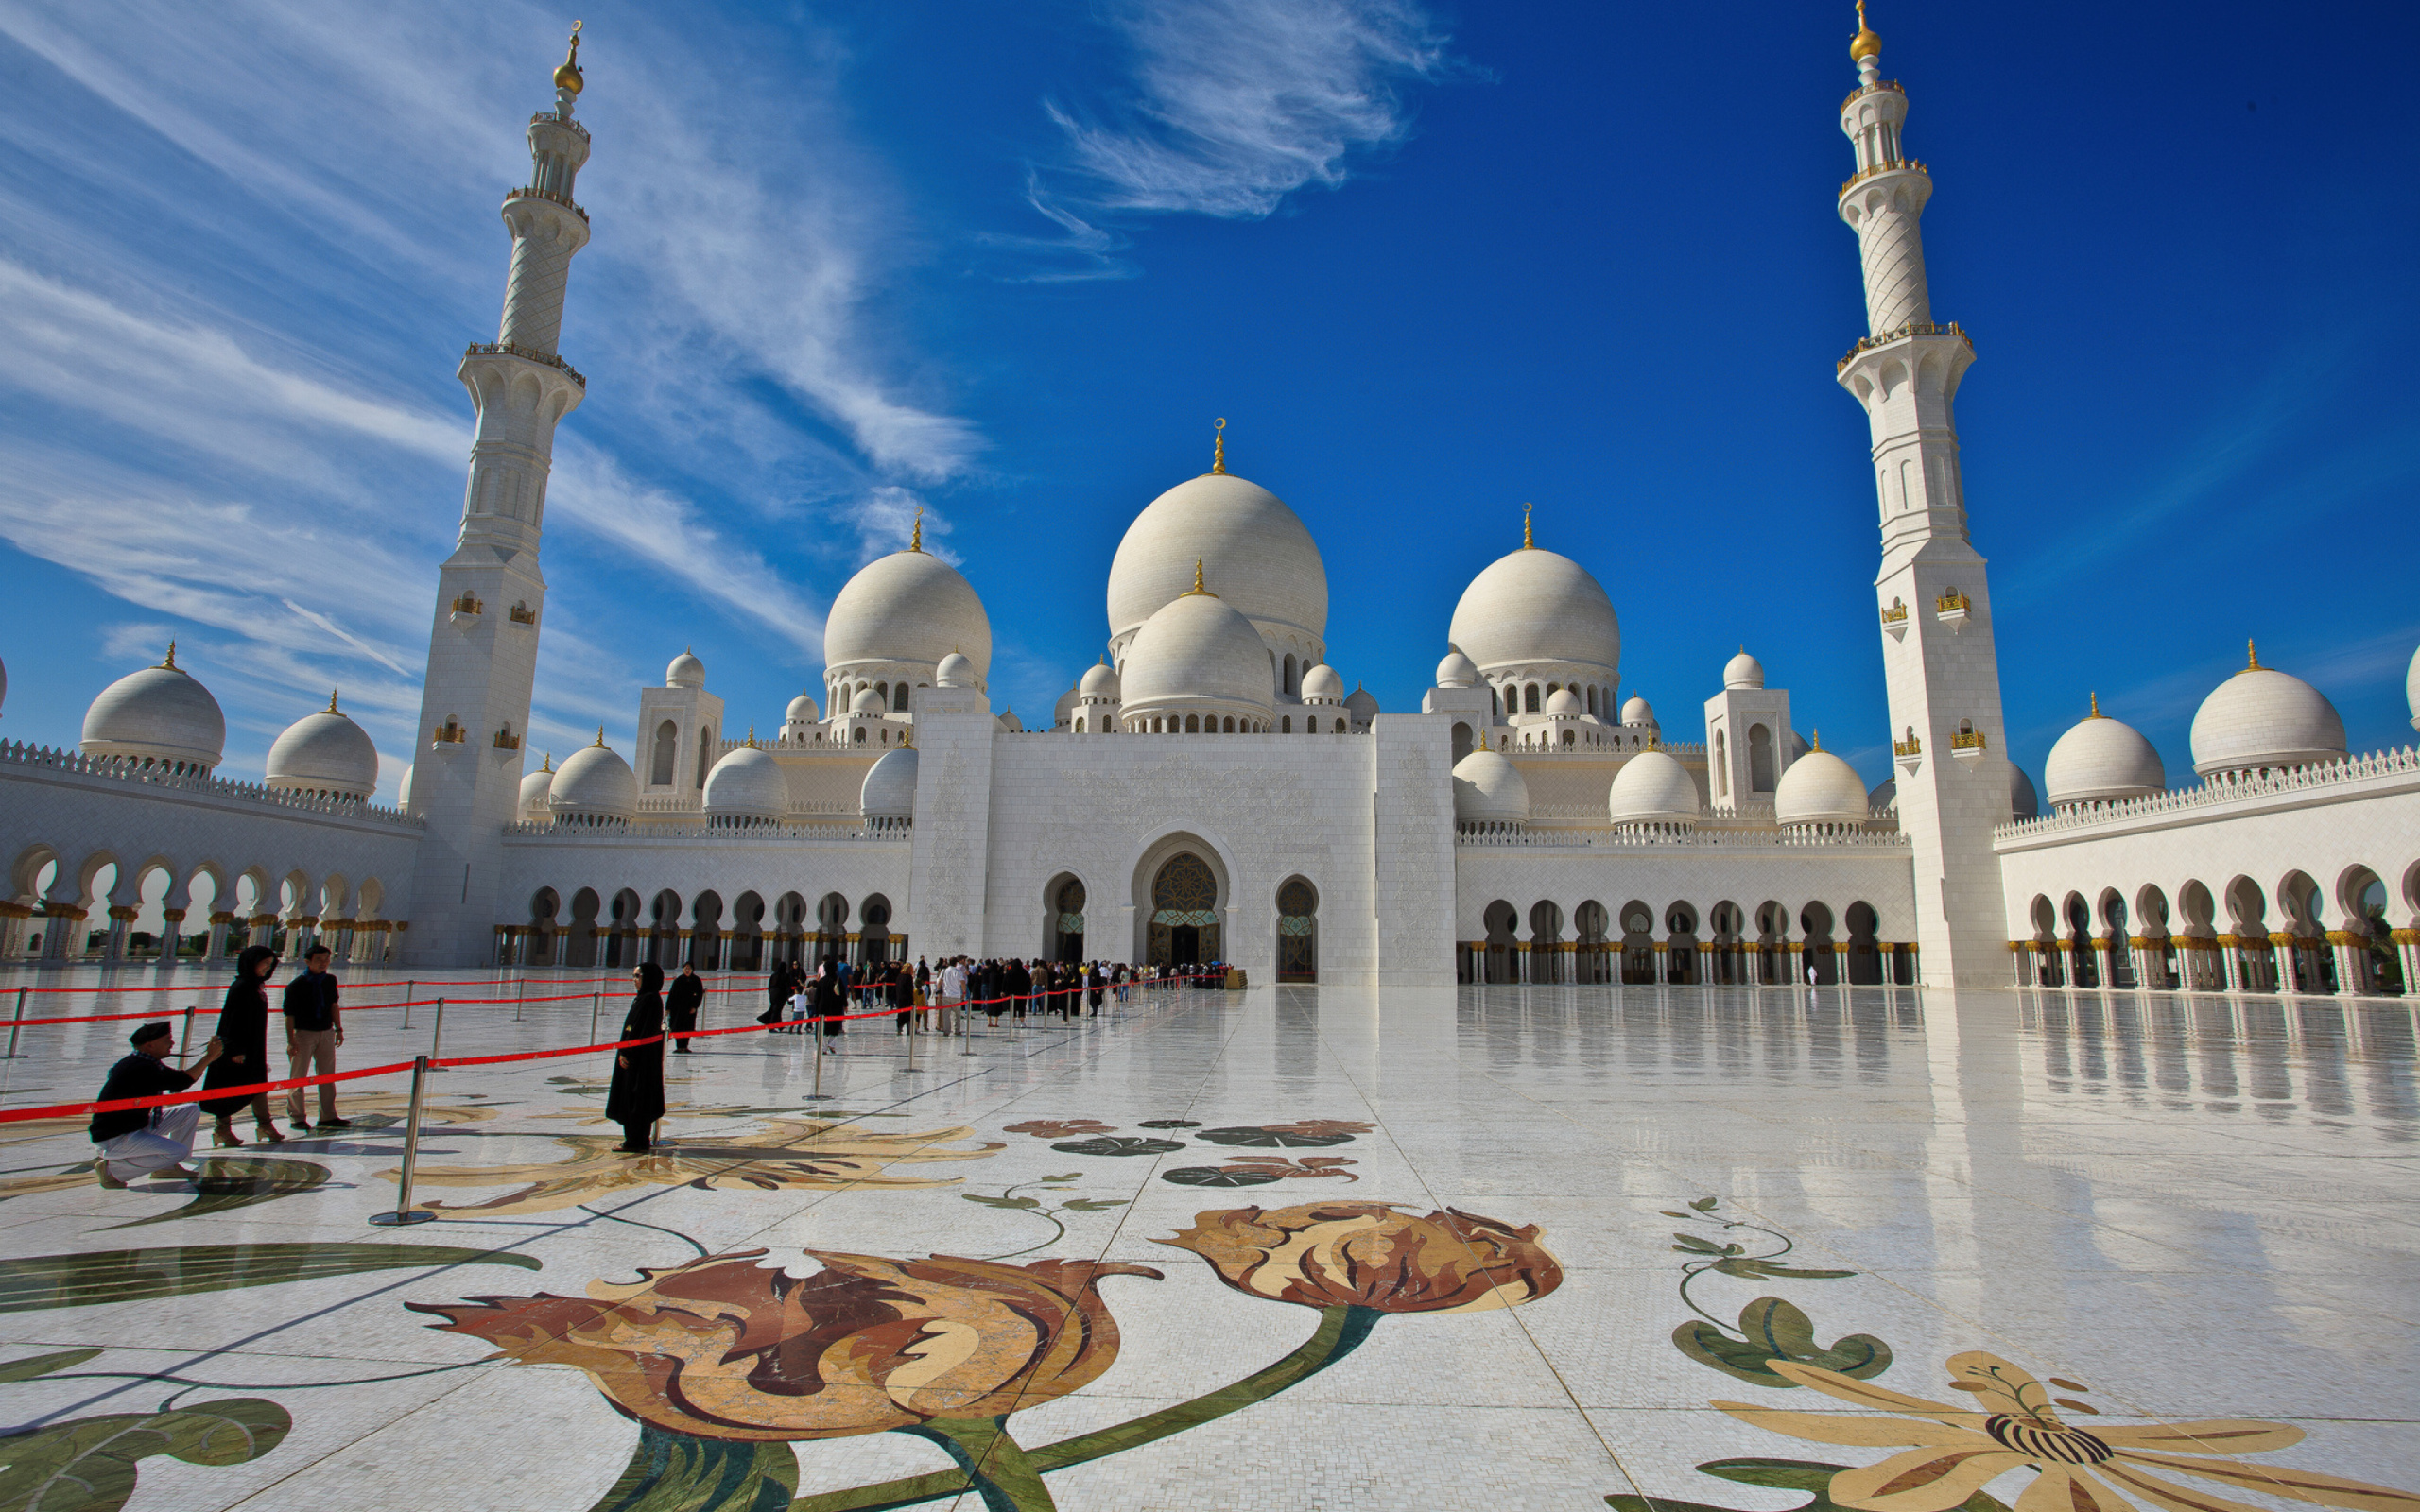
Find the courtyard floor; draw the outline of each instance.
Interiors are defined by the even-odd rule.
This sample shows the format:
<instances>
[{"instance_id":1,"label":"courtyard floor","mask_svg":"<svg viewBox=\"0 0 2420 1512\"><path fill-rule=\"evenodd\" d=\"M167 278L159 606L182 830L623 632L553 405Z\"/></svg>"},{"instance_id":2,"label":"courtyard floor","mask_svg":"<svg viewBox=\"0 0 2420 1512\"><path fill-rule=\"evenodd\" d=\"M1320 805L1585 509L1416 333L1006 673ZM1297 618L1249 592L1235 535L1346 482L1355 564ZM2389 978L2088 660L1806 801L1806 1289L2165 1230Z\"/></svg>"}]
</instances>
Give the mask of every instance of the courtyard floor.
<instances>
[{"instance_id":1,"label":"courtyard floor","mask_svg":"<svg viewBox=\"0 0 2420 1512\"><path fill-rule=\"evenodd\" d=\"M855 1026L822 1075L804 1039L734 1034L668 1061L667 1149L636 1160L612 1154L600 1053L430 1074L413 1196L437 1221L372 1228L395 1203L407 1077L343 1084L350 1130L213 1153L204 1121L200 1183L99 1189L79 1119L0 1125L0 1507L689 1512L894 1507L1577 1509L1831 1512L1828 1496L1894 1512L2057 1509L2339 1506L2420 1512L2420 1101L2410 1005L2135 994L1576 988L1167 991L1097 1018L924 1044L911 1073L887 1022ZM30 1028L0 1073L0 1109L92 1098L126 1024ZM443 1053L487 1055L586 1043L591 1001L450 1007ZM350 1067L426 1052L432 1014L348 1008ZM197 1043L215 1017L216 983L148 995L35 997L28 1018L203 1005ZM711 998L705 1028L743 1023L760 996ZM376 973L350 972L353 1002L396 996ZM493 972L447 990L494 998Z\"/></svg>"}]
</instances>

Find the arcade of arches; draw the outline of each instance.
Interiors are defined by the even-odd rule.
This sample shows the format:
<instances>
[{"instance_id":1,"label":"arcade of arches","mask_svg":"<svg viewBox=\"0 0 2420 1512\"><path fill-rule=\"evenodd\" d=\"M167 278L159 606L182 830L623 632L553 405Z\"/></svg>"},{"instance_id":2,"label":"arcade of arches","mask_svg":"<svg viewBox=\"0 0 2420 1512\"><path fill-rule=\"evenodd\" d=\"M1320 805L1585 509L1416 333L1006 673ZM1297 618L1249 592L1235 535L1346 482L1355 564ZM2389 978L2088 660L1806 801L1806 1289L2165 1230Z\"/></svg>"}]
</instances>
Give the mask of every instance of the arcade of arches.
<instances>
[{"instance_id":1,"label":"arcade of arches","mask_svg":"<svg viewBox=\"0 0 2420 1512\"><path fill-rule=\"evenodd\" d=\"M1483 911L1484 937L1457 944L1457 976L1463 984L1568 983L1589 984L1758 985L1805 984L1832 985L1912 985L1916 979L1916 946L1877 939L1877 912L1860 900L1838 912L1821 902L1806 903L1794 914L1777 902L1759 904L1752 916L1734 902L1717 902L1702 916L1696 904L1677 901L1658 910L1640 900L1625 902L1616 912L1595 899L1582 902L1567 915L1554 901L1537 901L1525 914L1508 901L1496 900Z\"/></svg>"}]
</instances>

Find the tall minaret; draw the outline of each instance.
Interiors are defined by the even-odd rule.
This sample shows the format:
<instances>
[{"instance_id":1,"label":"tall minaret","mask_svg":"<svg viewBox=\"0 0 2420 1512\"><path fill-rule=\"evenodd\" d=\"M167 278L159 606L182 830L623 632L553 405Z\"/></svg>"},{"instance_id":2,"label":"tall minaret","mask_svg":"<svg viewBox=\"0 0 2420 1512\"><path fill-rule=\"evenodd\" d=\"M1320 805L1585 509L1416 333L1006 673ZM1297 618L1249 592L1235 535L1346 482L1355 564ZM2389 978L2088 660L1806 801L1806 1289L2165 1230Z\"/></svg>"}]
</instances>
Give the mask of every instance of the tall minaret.
<instances>
[{"instance_id":1,"label":"tall minaret","mask_svg":"<svg viewBox=\"0 0 2420 1512\"><path fill-rule=\"evenodd\" d=\"M1859 84L1841 105L1841 126L1855 146L1857 171L1840 191L1839 214L1859 235L1870 332L1839 365L1838 378L1869 413L1883 555L1876 588L1893 747L1899 824L1911 840L1922 980L1927 985L2000 984L2010 980L2002 888L1991 831L2011 817L2011 788L1985 563L1968 538L1951 401L1975 350L1959 327L1933 323L1918 222L1932 187L1924 165L1903 155L1901 133L1908 104L1900 85L1878 77L1879 37L1865 26L1862 0L1851 50Z\"/></svg>"},{"instance_id":2,"label":"tall minaret","mask_svg":"<svg viewBox=\"0 0 2420 1512\"><path fill-rule=\"evenodd\" d=\"M555 426L584 396L585 380L557 354L568 265L589 237L588 218L572 198L575 177L589 155L589 132L574 119L574 102L583 87L575 23L569 55L554 75L556 109L532 116L527 134L533 163L529 183L507 194L501 213L514 242L498 339L468 347L458 372L477 411L457 551L441 566L409 801L427 825L417 866L403 955L412 964L469 966L491 958L498 911L513 902L495 897L504 827L514 820L545 588L538 558Z\"/></svg>"}]
</instances>

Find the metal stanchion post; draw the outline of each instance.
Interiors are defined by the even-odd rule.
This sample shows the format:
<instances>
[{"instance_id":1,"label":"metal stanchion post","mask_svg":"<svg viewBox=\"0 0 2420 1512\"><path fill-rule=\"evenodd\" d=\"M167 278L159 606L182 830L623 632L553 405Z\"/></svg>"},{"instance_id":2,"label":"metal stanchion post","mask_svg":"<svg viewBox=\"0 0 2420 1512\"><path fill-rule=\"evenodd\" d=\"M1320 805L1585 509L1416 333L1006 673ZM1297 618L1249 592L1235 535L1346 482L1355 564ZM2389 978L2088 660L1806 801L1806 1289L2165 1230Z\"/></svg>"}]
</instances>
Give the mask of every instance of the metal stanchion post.
<instances>
[{"instance_id":1,"label":"metal stanchion post","mask_svg":"<svg viewBox=\"0 0 2420 1512\"><path fill-rule=\"evenodd\" d=\"M824 1057L820 1022L813 1016L802 1021L809 1035L815 1037L810 1041L815 1066L812 1096L818 1099L821 1097L821 1062Z\"/></svg>"},{"instance_id":2,"label":"metal stanchion post","mask_svg":"<svg viewBox=\"0 0 2420 1512\"><path fill-rule=\"evenodd\" d=\"M527 977L516 982L516 1009L514 1022L522 1022L526 998Z\"/></svg>"},{"instance_id":3,"label":"metal stanchion post","mask_svg":"<svg viewBox=\"0 0 2420 1512\"><path fill-rule=\"evenodd\" d=\"M194 1005L188 1005L184 1012L182 1028L181 1033L178 1058L181 1063L188 1059L191 1054L190 1041L193 1021L198 1008Z\"/></svg>"},{"instance_id":4,"label":"metal stanchion post","mask_svg":"<svg viewBox=\"0 0 2420 1512\"><path fill-rule=\"evenodd\" d=\"M406 1226L434 1220L436 1213L411 1208L412 1190L418 1148L424 1073L430 1069L428 1056L416 1057L407 1111L406 1143L403 1162L399 1171L397 1206L394 1211L372 1214L367 1221L373 1226Z\"/></svg>"},{"instance_id":5,"label":"metal stanchion post","mask_svg":"<svg viewBox=\"0 0 2420 1512\"><path fill-rule=\"evenodd\" d=\"M21 1022L23 1018L27 988L22 986L17 990L8 1049L5 1056L0 1058L20 1058L17 1048Z\"/></svg>"},{"instance_id":6,"label":"metal stanchion post","mask_svg":"<svg viewBox=\"0 0 2420 1512\"><path fill-rule=\"evenodd\" d=\"M916 1040L918 1037L915 1024L911 1016L907 1031L907 1068L909 1073L913 1073L917 1070L916 1061Z\"/></svg>"},{"instance_id":7,"label":"metal stanchion post","mask_svg":"<svg viewBox=\"0 0 2420 1512\"><path fill-rule=\"evenodd\" d=\"M596 1043L596 1025L601 1007L601 990L592 994L592 1018L588 1042Z\"/></svg>"},{"instance_id":8,"label":"metal stanchion post","mask_svg":"<svg viewBox=\"0 0 2420 1512\"><path fill-rule=\"evenodd\" d=\"M442 1019L446 1000L441 996L436 1001L436 1015L431 1050L427 1058L432 1059L437 1057L441 1047ZM430 1071L444 1071L450 1069L440 1066L429 1066Z\"/></svg>"}]
</instances>

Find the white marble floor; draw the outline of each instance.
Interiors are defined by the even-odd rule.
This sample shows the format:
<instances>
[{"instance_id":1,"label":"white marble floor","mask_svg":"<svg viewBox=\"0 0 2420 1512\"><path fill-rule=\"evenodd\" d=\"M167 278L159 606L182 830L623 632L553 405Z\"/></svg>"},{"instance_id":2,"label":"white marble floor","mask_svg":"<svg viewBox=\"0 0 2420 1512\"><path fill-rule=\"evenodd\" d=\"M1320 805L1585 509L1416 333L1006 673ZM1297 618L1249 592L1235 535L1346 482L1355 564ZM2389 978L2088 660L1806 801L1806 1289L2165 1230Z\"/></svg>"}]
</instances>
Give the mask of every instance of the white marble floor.
<instances>
[{"instance_id":1,"label":"white marble floor","mask_svg":"<svg viewBox=\"0 0 2420 1512\"><path fill-rule=\"evenodd\" d=\"M815 1101L808 1043L740 1034L672 1061L668 1153L635 1160L608 1153L599 1055L432 1075L414 1194L439 1220L394 1229L365 1221L395 1202L403 1083L349 1084L341 1136L216 1153L206 1190L100 1191L78 1122L0 1125L0 1506L170 1508L1545 1508L1806 1509L1832 1474L1941 1441L1988 1451L1933 1492L1858 1494L1883 1512L1994 1512L2045 1474L2090 1480L2102 1506L2161 1507L2158 1480L2256 1508L2314 1503L2406 1512L2420 1486L2420 1149L2412 1008L2402 1003L2007 991L1264 988L1165 994L1103 1018L925 1047L912 1074L889 1030L852 1033ZM9 1108L92 1097L124 1030L107 1024L27 1030L0 1092ZM588 1001L448 1009L445 1053L475 1056L581 1041ZM428 1048L429 1014L355 1013L348 1063L389 1061ZM707 1026L741 1023L759 1000L738 992L709 1010Z\"/></svg>"}]
</instances>

